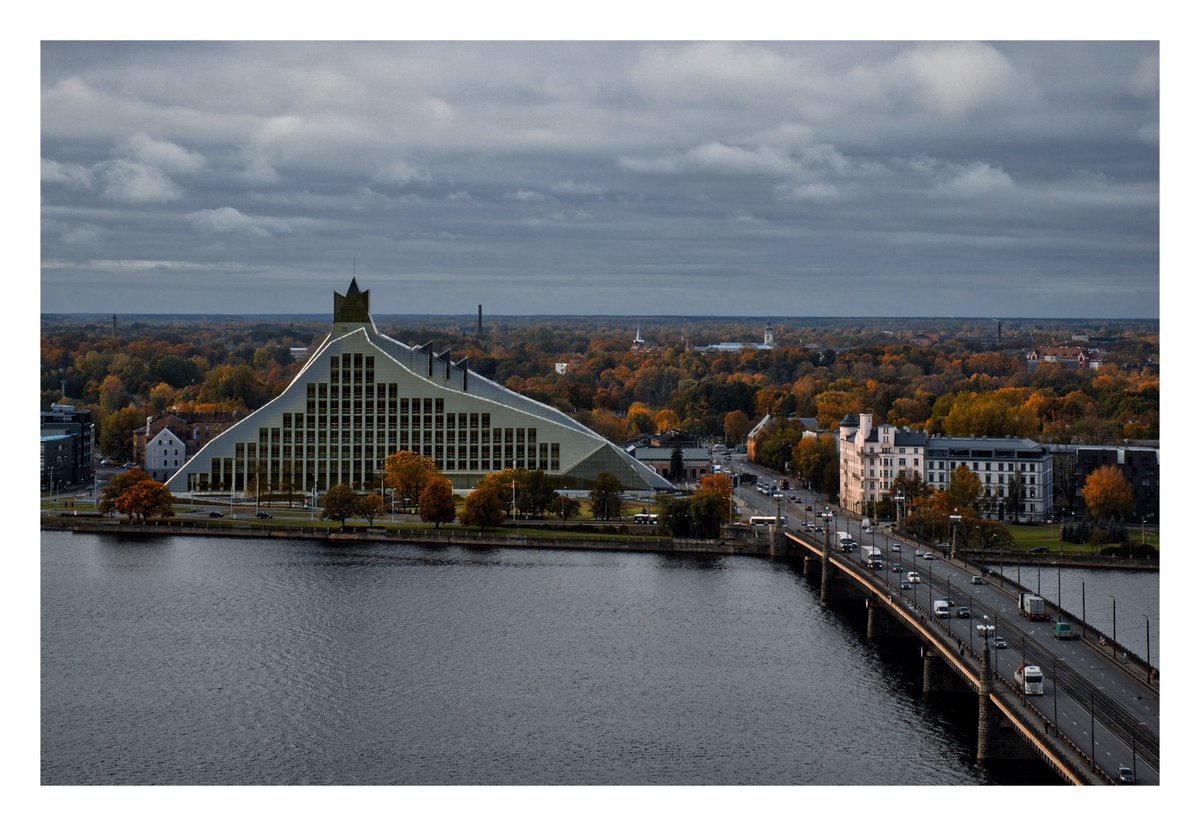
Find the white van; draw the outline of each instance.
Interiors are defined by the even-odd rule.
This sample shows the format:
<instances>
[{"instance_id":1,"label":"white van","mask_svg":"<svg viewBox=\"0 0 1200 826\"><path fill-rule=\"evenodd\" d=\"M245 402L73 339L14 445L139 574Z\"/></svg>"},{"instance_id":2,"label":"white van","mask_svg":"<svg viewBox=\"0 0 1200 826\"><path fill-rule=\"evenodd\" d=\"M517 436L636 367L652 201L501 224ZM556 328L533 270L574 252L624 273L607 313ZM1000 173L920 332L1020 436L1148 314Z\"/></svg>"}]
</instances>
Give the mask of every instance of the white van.
<instances>
[{"instance_id":1,"label":"white van","mask_svg":"<svg viewBox=\"0 0 1200 826\"><path fill-rule=\"evenodd\" d=\"M914 571L910 571L907 575L907 580L909 583L918 584L921 582L920 577L918 573Z\"/></svg>"}]
</instances>

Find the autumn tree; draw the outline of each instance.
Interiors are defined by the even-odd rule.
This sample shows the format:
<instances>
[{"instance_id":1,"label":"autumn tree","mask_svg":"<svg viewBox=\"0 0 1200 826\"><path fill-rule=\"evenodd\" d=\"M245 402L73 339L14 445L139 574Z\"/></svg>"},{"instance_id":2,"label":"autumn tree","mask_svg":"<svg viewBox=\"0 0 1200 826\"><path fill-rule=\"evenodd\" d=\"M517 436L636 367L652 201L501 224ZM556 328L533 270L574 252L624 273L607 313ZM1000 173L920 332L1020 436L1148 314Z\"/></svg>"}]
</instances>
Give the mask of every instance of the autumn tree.
<instances>
[{"instance_id":1,"label":"autumn tree","mask_svg":"<svg viewBox=\"0 0 1200 826\"><path fill-rule=\"evenodd\" d=\"M132 404L115 411L102 420L99 444L100 452L116 459L127 460L133 457L133 431L146 423L144 413Z\"/></svg>"},{"instance_id":2,"label":"autumn tree","mask_svg":"<svg viewBox=\"0 0 1200 826\"><path fill-rule=\"evenodd\" d=\"M119 474L112 478L104 489L99 504L99 510L106 513L114 511L116 500L137 484L143 481L152 480L151 476L142 468L135 468Z\"/></svg>"},{"instance_id":3,"label":"autumn tree","mask_svg":"<svg viewBox=\"0 0 1200 826\"><path fill-rule=\"evenodd\" d=\"M626 418L630 436L652 433L655 429L654 414L648 407L640 402L634 402L630 407L627 413Z\"/></svg>"},{"instance_id":4,"label":"autumn tree","mask_svg":"<svg viewBox=\"0 0 1200 826\"><path fill-rule=\"evenodd\" d=\"M433 522L438 529L443 522L450 522L454 520L456 513L452 484L449 479L442 475L436 475L429 480L419 496L418 505L420 518L424 523Z\"/></svg>"},{"instance_id":5,"label":"autumn tree","mask_svg":"<svg viewBox=\"0 0 1200 826\"><path fill-rule=\"evenodd\" d=\"M399 451L388 456L385 463L385 480L388 487L392 488L401 499L408 503L416 503L431 478L440 475L440 470L432 459L419 453L411 451Z\"/></svg>"},{"instance_id":6,"label":"autumn tree","mask_svg":"<svg viewBox=\"0 0 1200 826\"><path fill-rule=\"evenodd\" d=\"M143 521L154 515L174 516L173 497L165 484L146 478L134 483L113 500L112 505L117 512L127 514L132 518L140 516Z\"/></svg>"},{"instance_id":7,"label":"autumn tree","mask_svg":"<svg viewBox=\"0 0 1200 826\"><path fill-rule=\"evenodd\" d=\"M694 538L713 539L719 538L721 525L728 517L729 511L728 504L716 490L701 490L690 497L688 508L690 519L691 536Z\"/></svg>"},{"instance_id":8,"label":"autumn tree","mask_svg":"<svg viewBox=\"0 0 1200 826\"><path fill-rule=\"evenodd\" d=\"M322 509L321 519L326 520L338 520L344 530L346 520L357 515L359 511L358 496L348 484L338 484L333 486L327 491L322 499Z\"/></svg>"},{"instance_id":9,"label":"autumn tree","mask_svg":"<svg viewBox=\"0 0 1200 826\"><path fill-rule=\"evenodd\" d=\"M731 477L727 474L719 473L703 475L700 480L700 487L698 493L717 497L721 504L720 512L727 519L732 512L733 485Z\"/></svg>"},{"instance_id":10,"label":"autumn tree","mask_svg":"<svg viewBox=\"0 0 1200 826\"><path fill-rule=\"evenodd\" d=\"M837 450L834 438L831 434L823 434L815 438L801 438L792 449L790 470L799 479L806 483L811 489L831 494L829 482L833 480L832 493L836 493L839 472Z\"/></svg>"},{"instance_id":11,"label":"autumn tree","mask_svg":"<svg viewBox=\"0 0 1200 826\"><path fill-rule=\"evenodd\" d=\"M1082 492L1084 502L1095 519L1102 521L1114 521L1122 519L1134 511L1133 490L1117 465L1105 465L1092 472L1086 479Z\"/></svg>"},{"instance_id":12,"label":"autumn tree","mask_svg":"<svg viewBox=\"0 0 1200 826\"><path fill-rule=\"evenodd\" d=\"M947 501L950 507L959 511L973 511L977 510L981 494L982 486L978 476L965 464L959 463L951 474L946 490Z\"/></svg>"},{"instance_id":13,"label":"autumn tree","mask_svg":"<svg viewBox=\"0 0 1200 826\"><path fill-rule=\"evenodd\" d=\"M661 409L655 415L655 428L658 433L663 433L672 430L677 430L680 426L680 419L677 413L670 409Z\"/></svg>"},{"instance_id":14,"label":"autumn tree","mask_svg":"<svg viewBox=\"0 0 1200 826\"><path fill-rule=\"evenodd\" d=\"M358 510L356 515L368 519L369 525L373 527L374 518L382 515L386 512L384 499L379 493L375 492L367 495L358 497Z\"/></svg>"},{"instance_id":15,"label":"autumn tree","mask_svg":"<svg viewBox=\"0 0 1200 826\"><path fill-rule=\"evenodd\" d=\"M621 501L620 497L624 490L623 486L614 474L602 472L597 476L592 490L589 495L592 507L593 518L608 520L615 516L620 517L621 511Z\"/></svg>"},{"instance_id":16,"label":"autumn tree","mask_svg":"<svg viewBox=\"0 0 1200 826\"><path fill-rule=\"evenodd\" d=\"M505 513L502 501L496 490L490 487L481 487L472 491L466 498L461 520L464 525L480 528L495 527L501 525L505 519Z\"/></svg>"},{"instance_id":17,"label":"autumn tree","mask_svg":"<svg viewBox=\"0 0 1200 826\"><path fill-rule=\"evenodd\" d=\"M745 439L750 429L750 420L742 410L735 410L725 415L723 424L726 443L732 446L742 443Z\"/></svg>"}]
</instances>

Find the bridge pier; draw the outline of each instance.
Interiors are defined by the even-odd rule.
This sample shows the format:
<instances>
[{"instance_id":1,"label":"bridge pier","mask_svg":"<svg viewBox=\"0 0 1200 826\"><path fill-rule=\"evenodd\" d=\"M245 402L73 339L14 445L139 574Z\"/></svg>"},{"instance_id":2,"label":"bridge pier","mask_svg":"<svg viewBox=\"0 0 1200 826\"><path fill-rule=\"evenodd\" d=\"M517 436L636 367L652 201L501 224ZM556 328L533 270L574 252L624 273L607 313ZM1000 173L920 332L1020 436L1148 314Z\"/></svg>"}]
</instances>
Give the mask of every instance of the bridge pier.
<instances>
[{"instance_id":1,"label":"bridge pier","mask_svg":"<svg viewBox=\"0 0 1200 826\"><path fill-rule=\"evenodd\" d=\"M866 599L867 615L867 640L874 641L886 638L905 637L911 636L907 629L894 619L880 601L871 596Z\"/></svg>"},{"instance_id":2,"label":"bridge pier","mask_svg":"<svg viewBox=\"0 0 1200 826\"><path fill-rule=\"evenodd\" d=\"M833 567L829 560L829 553L827 549L825 554L821 559L820 592L820 600L822 604L826 605L830 602L832 582L834 575Z\"/></svg>"},{"instance_id":3,"label":"bridge pier","mask_svg":"<svg viewBox=\"0 0 1200 826\"><path fill-rule=\"evenodd\" d=\"M922 688L924 694L962 692L965 688L958 676L943 660L939 653L935 650L922 645L923 673Z\"/></svg>"}]
</instances>

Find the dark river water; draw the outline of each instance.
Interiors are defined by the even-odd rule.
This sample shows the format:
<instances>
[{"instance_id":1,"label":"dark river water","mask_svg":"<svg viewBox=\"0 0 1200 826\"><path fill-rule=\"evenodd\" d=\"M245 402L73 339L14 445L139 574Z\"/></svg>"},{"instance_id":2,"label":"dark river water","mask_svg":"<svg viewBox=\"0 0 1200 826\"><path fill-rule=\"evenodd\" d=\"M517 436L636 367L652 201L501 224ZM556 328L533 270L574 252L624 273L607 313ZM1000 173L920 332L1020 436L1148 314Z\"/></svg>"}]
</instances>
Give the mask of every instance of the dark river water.
<instances>
[{"instance_id":1,"label":"dark river water","mask_svg":"<svg viewBox=\"0 0 1200 826\"><path fill-rule=\"evenodd\" d=\"M502 549L486 551L393 545L184 538L123 539L103 536L42 533L42 782L49 784L933 784L1056 783L1041 763L976 765L974 694L923 698L916 643L883 647L866 641L862 612L821 608L816 591L791 564L761 559Z\"/></svg>"}]
</instances>

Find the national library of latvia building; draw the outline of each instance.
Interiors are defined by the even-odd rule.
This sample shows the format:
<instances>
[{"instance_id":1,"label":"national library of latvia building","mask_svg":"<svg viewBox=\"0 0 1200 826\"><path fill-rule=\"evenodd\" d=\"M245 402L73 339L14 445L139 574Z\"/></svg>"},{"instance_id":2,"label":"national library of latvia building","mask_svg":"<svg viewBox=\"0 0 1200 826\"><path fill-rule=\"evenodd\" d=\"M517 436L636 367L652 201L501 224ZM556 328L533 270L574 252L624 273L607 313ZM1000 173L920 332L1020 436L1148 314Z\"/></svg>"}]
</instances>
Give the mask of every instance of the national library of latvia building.
<instances>
[{"instance_id":1,"label":"national library of latvia building","mask_svg":"<svg viewBox=\"0 0 1200 826\"><path fill-rule=\"evenodd\" d=\"M508 468L542 469L563 489L591 489L599 472L613 473L628 490L673 490L668 481L611 443L558 410L511 391L450 360L448 352L436 354L431 344L412 348L378 332L369 312L369 294L352 281L345 296L335 293L333 327L285 392L205 445L168 481L172 492L245 493L256 480L265 478L272 490L325 491L337 484L370 489L382 473L387 455L406 449L431 457L459 490L470 489L486 474Z\"/></svg>"}]
</instances>

